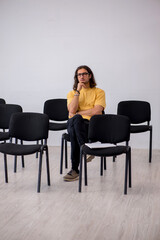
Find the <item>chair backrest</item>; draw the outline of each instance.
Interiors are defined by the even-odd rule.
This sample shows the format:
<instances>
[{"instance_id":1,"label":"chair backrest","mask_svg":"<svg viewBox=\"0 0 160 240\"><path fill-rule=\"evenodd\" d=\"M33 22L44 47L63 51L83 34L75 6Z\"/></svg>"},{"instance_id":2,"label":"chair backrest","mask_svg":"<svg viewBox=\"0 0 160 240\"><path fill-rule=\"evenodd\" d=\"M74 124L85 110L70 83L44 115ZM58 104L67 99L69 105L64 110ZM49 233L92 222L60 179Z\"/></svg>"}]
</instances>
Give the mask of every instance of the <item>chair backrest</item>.
<instances>
[{"instance_id":1,"label":"chair backrest","mask_svg":"<svg viewBox=\"0 0 160 240\"><path fill-rule=\"evenodd\" d=\"M67 103L67 99L51 99L47 100L44 104L44 110L43 112L48 115L50 120L57 121L63 121L68 120L68 114Z\"/></svg>"},{"instance_id":2,"label":"chair backrest","mask_svg":"<svg viewBox=\"0 0 160 240\"><path fill-rule=\"evenodd\" d=\"M131 100L129 101L123 101L119 102L117 110L117 114L128 116L130 120L130 123L134 124L138 124L146 122L149 122L151 119L151 108L149 103L145 101L141 101Z\"/></svg>"},{"instance_id":3,"label":"chair backrest","mask_svg":"<svg viewBox=\"0 0 160 240\"><path fill-rule=\"evenodd\" d=\"M0 104L5 104L6 103L4 99L0 98Z\"/></svg>"},{"instance_id":4,"label":"chair backrest","mask_svg":"<svg viewBox=\"0 0 160 240\"><path fill-rule=\"evenodd\" d=\"M10 121L9 130L10 137L15 138L26 141L35 141L45 139L49 138L48 137L49 119L47 115L46 114L29 112L24 112L26 113L17 113L13 114Z\"/></svg>"},{"instance_id":5,"label":"chair backrest","mask_svg":"<svg viewBox=\"0 0 160 240\"><path fill-rule=\"evenodd\" d=\"M0 128L3 129L9 129L9 125L10 119L13 113L22 112L22 107L20 105L12 104L0 104Z\"/></svg>"},{"instance_id":6,"label":"chair backrest","mask_svg":"<svg viewBox=\"0 0 160 240\"><path fill-rule=\"evenodd\" d=\"M89 128L88 137L91 142L94 142L99 141L103 143L112 143L114 144L126 141L127 142L129 141L130 137L130 122L128 117L119 115L109 114L105 114L103 115L95 115L92 117L91 118L89 124Z\"/></svg>"}]
</instances>

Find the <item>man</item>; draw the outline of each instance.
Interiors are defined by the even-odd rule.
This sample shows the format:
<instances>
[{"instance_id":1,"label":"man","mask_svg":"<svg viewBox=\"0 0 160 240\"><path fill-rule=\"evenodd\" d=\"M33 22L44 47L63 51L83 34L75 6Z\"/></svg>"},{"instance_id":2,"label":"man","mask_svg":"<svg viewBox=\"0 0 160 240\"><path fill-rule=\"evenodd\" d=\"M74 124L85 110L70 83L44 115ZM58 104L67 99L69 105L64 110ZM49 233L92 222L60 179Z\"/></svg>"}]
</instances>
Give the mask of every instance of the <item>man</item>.
<instances>
[{"instance_id":1,"label":"man","mask_svg":"<svg viewBox=\"0 0 160 240\"><path fill-rule=\"evenodd\" d=\"M71 157L72 167L71 171L64 176L64 181L73 181L78 180L79 176L79 169L78 171L80 156L80 146L87 142L88 142L88 130L89 122L90 118L94 115L101 114L104 109L106 105L105 100L105 93L102 89L96 88L96 84L93 72L88 66L83 65L77 68L75 72L73 90L68 93L67 98L67 102L69 114L68 126L67 129L70 136L71 144Z\"/></svg>"}]
</instances>

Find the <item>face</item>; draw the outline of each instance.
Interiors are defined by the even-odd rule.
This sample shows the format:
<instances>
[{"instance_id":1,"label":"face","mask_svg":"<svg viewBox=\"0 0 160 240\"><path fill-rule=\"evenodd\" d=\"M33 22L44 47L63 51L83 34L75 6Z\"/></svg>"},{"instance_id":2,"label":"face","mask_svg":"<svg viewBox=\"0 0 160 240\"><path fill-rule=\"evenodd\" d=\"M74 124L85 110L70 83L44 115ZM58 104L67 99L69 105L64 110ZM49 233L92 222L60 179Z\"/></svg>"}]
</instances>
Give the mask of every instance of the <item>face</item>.
<instances>
[{"instance_id":1,"label":"face","mask_svg":"<svg viewBox=\"0 0 160 240\"><path fill-rule=\"evenodd\" d=\"M83 68L81 69L79 69L77 73L78 82L84 83L85 84L89 84L90 78L91 78L91 74L89 74L87 70Z\"/></svg>"}]
</instances>

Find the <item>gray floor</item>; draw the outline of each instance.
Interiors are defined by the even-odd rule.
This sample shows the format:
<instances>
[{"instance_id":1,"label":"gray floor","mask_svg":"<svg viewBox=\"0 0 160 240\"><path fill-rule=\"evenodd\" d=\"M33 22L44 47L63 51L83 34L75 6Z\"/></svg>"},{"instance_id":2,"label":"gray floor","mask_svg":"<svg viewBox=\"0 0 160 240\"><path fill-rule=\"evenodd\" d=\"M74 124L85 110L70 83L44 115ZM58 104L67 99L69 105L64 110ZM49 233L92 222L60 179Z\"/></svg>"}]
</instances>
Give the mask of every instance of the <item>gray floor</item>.
<instances>
[{"instance_id":1,"label":"gray floor","mask_svg":"<svg viewBox=\"0 0 160 240\"><path fill-rule=\"evenodd\" d=\"M13 173L13 158L9 157L8 161L9 175L9 184L4 183L3 156L0 154L0 240L59 240L63 239L72 240L84 240L88 239L97 240L160 240L160 150L153 150L153 160L151 164L148 163L148 150L132 150L132 187L128 192L127 196L123 195L124 175L124 156L119 156L114 164L111 157L107 159L107 169L104 174L104 176L100 176L100 163L99 158L95 158L91 163L88 163L88 186L84 186L84 181L83 184L82 193L78 193L78 182L67 183L63 181L62 175L59 174L59 169L60 147L50 147L50 160L51 182L52 184L49 188L46 184L46 173L45 164L43 164L42 186L40 195L36 191L37 181L38 162L34 155L25 157L25 169L21 169L21 161L18 162L18 166L17 173ZM64 174L68 171L64 169Z\"/></svg>"}]
</instances>

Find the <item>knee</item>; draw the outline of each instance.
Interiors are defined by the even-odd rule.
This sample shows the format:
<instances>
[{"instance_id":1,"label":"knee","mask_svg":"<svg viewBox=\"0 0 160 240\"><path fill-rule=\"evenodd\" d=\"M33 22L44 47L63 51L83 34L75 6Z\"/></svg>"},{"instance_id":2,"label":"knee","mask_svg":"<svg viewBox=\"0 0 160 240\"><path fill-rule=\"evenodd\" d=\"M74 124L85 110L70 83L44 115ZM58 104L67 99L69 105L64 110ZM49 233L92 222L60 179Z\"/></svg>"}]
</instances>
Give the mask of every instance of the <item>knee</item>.
<instances>
[{"instance_id":1,"label":"knee","mask_svg":"<svg viewBox=\"0 0 160 240\"><path fill-rule=\"evenodd\" d=\"M81 115L80 114L76 114L73 118L75 120L82 120L83 119Z\"/></svg>"},{"instance_id":2,"label":"knee","mask_svg":"<svg viewBox=\"0 0 160 240\"><path fill-rule=\"evenodd\" d=\"M74 124L75 125L82 122L83 120L82 116L80 114L76 114L73 118Z\"/></svg>"},{"instance_id":3,"label":"knee","mask_svg":"<svg viewBox=\"0 0 160 240\"><path fill-rule=\"evenodd\" d=\"M83 119L81 115L77 114L76 115L68 120L67 127L69 133L69 129L73 129L76 124L77 126L77 123L81 122Z\"/></svg>"}]
</instances>

